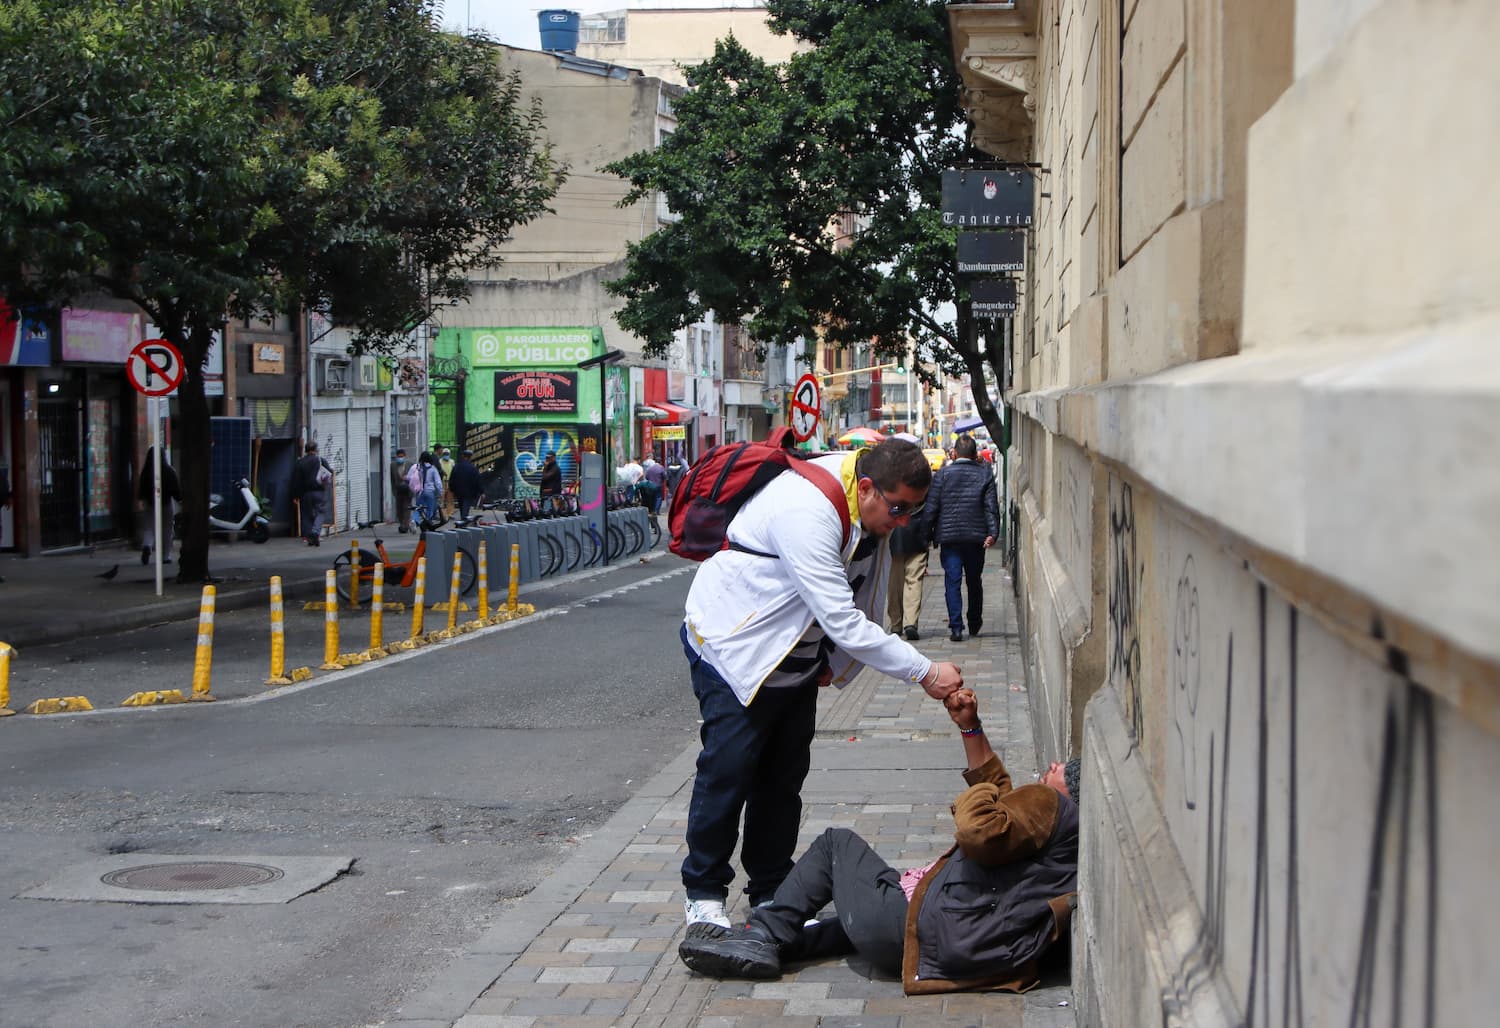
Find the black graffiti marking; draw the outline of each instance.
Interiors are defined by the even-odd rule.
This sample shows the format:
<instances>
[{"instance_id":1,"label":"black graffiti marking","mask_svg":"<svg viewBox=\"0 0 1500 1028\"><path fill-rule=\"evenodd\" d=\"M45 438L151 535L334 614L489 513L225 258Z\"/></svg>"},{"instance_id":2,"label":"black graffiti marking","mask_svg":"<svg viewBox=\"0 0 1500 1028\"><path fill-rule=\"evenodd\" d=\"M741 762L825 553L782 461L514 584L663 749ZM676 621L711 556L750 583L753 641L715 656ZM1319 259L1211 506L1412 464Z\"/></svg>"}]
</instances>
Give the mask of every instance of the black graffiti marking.
<instances>
[{"instance_id":1,"label":"black graffiti marking","mask_svg":"<svg viewBox=\"0 0 1500 1028\"><path fill-rule=\"evenodd\" d=\"M1438 943L1437 906L1439 835L1436 754L1436 729L1432 696L1407 677L1402 694L1387 703L1382 747L1380 779L1376 794L1376 815L1371 844L1356 980L1349 1018L1350 1028L1370 1025L1377 981L1377 947L1381 921L1390 904L1393 921L1390 966L1392 1023L1400 1023L1404 1011L1405 963L1410 906L1410 861L1416 833L1411 812L1414 777L1421 773L1426 814L1425 835L1426 874L1423 920L1421 981L1422 1026L1435 1025L1437 947ZM1397 857L1396 880L1392 889L1386 889L1388 852L1393 842Z\"/></svg>"},{"instance_id":2,"label":"black graffiti marking","mask_svg":"<svg viewBox=\"0 0 1500 1028\"><path fill-rule=\"evenodd\" d=\"M1201 685L1200 660L1200 616L1194 557L1190 553L1186 558L1177 582L1176 601L1176 614L1174 622L1171 679L1174 689L1174 728L1177 734L1182 766L1182 779L1185 807L1190 810L1196 809L1197 759L1197 737L1196 716Z\"/></svg>"},{"instance_id":3,"label":"black graffiti marking","mask_svg":"<svg viewBox=\"0 0 1500 1028\"><path fill-rule=\"evenodd\" d=\"M1110 662L1110 678L1118 674L1124 677L1134 740L1140 740L1143 729L1140 689L1140 647L1136 606L1144 567L1138 564L1132 490L1129 484L1121 482L1118 498L1111 491L1110 524L1113 568L1108 605L1113 639Z\"/></svg>"},{"instance_id":4,"label":"black graffiti marking","mask_svg":"<svg viewBox=\"0 0 1500 1028\"><path fill-rule=\"evenodd\" d=\"M1369 854L1356 975L1349 1008L1348 1028L1371 1028L1377 990L1389 982L1389 1025L1403 1025L1409 988L1420 990L1420 1026L1435 1026L1438 947L1439 822L1434 699L1408 677L1387 703ZM1299 620L1296 608L1289 608L1286 718L1277 728L1286 735L1287 787L1284 823L1271 825L1281 800L1271 796L1270 763L1271 724L1267 648L1267 589L1261 584L1258 599L1258 685L1256 735L1256 833L1244 1025L1304 1025L1304 953L1301 947L1299 793ZM1226 938L1228 784L1233 734L1234 634L1228 634L1222 729L1207 738L1203 919L1196 942L1186 956L1172 991L1162 997L1163 1023L1178 1023L1191 1007L1191 997L1220 965ZM1279 955L1273 954L1270 850L1273 830L1285 833L1284 927ZM1277 956L1281 968L1280 995L1273 997L1270 967ZM1420 845L1427 863L1420 882L1410 867ZM1389 951L1380 952L1383 922L1389 923ZM1409 948L1419 949L1420 968L1408 967Z\"/></svg>"}]
</instances>

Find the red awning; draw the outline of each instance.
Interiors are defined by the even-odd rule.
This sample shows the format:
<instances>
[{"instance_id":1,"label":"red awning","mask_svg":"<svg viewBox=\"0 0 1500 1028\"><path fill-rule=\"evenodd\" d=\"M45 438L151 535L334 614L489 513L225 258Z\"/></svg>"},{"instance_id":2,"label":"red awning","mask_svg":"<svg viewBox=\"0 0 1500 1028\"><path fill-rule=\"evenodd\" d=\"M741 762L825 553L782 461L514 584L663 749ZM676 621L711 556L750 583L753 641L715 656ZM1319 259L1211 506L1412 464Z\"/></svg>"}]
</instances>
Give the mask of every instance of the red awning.
<instances>
[{"instance_id":1,"label":"red awning","mask_svg":"<svg viewBox=\"0 0 1500 1028\"><path fill-rule=\"evenodd\" d=\"M685 424L691 422L698 414L697 408L677 404L671 402L658 400L652 402L651 406L658 408L666 412L669 416L664 423L671 424Z\"/></svg>"}]
</instances>

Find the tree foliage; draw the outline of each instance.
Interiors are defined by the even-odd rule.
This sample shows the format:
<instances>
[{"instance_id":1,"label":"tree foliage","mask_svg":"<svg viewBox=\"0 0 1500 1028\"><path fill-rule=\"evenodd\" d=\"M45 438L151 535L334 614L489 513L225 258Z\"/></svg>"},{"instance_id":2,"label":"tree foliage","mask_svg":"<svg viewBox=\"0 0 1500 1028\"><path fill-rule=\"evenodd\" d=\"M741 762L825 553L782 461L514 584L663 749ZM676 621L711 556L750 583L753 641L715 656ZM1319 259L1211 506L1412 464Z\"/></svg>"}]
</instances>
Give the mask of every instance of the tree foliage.
<instances>
[{"instance_id":1,"label":"tree foliage","mask_svg":"<svg viewBox=\"0 0 1500 1028\"><path fill-rule=\"evenodd\" d=\"M440 32L429 0L0 0L0 247L0 292L17 302L62 305L102 293L138 304L184 353L189 371L179 394L182 477L189 526L181 561L183 579L207 573L207 409L201 375L214 329L227 319L313 307L358 330L358 346L383 347L404 336L436 307L465 297L469 269L499 263L497 248L515 227L542 214L561 177L543 140L541 106L525 101L517 75L505 75L491 46Z\"/></svg>"},{"instance_id":2,"label":"tree foliage","mask_svg":"<svg viewBox=\"0 0 1500 1028\"><path fill-rule=\"evenodd\" d=\"M955 233L940 223L940 172L970 159L943 2L936 0L768 0L771 25L812 45L781 64L767 64L730 37L718 43L713 58L687 71L692 91L676 103L677 129L654 150L639 152L608 167L633 184L625 204L659 189L679 219L630 247L626 272L609 287L627 301L617 320L661 354L675 332L711 310L724 318L744 321L753 337L764 345L820 336L837 345L871 341L882 355L903 354L910 339L924 356L948 370L969 373L982 411L990 405L984 383L986 367L999 379L999 353L962 319L934 312L966 310L955 275ZM841 215L854 215L858 230L846 241L836 232Z\"/></svg>"}]
</instances>

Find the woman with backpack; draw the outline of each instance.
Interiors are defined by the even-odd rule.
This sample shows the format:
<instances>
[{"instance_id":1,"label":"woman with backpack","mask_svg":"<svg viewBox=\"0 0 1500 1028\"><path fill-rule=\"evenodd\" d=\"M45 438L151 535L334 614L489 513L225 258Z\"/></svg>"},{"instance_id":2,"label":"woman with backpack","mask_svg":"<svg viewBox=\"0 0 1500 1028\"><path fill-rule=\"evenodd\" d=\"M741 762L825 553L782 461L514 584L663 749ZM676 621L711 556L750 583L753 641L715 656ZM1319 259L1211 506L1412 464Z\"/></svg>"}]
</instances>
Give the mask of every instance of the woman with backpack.
<instances>
[{"instance_id":1,"label":"woman with backpack","mask_svg":"<svg viewBox=\"0 0 1500 1028\"><path fill-rule=\"evenodd\" d=\"M431 451L424 451L408 474L408 484L412 489L415 510L420 511L423 523L437 523L439 504L444 488L442 476Z\"/></svg>"}]
</instances>

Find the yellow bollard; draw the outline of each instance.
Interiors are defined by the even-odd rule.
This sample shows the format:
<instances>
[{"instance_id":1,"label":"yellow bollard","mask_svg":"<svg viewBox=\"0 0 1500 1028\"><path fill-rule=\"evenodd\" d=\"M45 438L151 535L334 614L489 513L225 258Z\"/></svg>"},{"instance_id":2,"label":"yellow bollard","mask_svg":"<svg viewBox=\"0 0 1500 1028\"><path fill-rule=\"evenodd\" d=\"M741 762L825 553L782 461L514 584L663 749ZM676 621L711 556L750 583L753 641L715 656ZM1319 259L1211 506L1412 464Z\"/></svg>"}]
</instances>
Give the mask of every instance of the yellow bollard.
<instances>
[{"instance_id":1,"label":"yellow bollard","mask_svg":"<svg viewBox=\"0 0 1500 1028\"><path fill-rule=\"evenodd\" d=\"M360 604L359 585L359 579L361 567L359 544L357 540L352 540L350 550L350 575L351 579L349 590L351 609L358 609Z\"/></svg>"},{"instance_id":2,"label":"yellow bollard","mask_svg":"<svg viewBox=\"0 0 1500 1028\"><path fill-rule=\"evenodd\" d=\"M270 676L265 681L265 685L284 685L291 684L293 680L286 676L285 664L284 612L281 576L273 576L270 580L271 657Z\"/></svg>"},{"instance_id":3,"label":"yellow bollard","mask_svg":"<svg viewBox=\"0 0 1500 1028\"><path fill-rule=\"evenodd\" d=\"M325 574L325 642L324 663L319 666L323 670L342 670L345 666L338 662L339 650L338 607L336 585L336 572L330 568Z\"/></svg>"},{"instance_id":4,"label":"yellow bollard","mask_svg":"<svg viewBox=\"0 0 1500 1028\"><path fill-rule=\"evenodd\" d=\"M455 550L451 577L446 630L450 635L455 631L457 615L460 603L460 592L462 561L462 550Z\"/></svg>"},{"instance_id":5,"label":"yellow bollard","mask_svg":"<svg viewBox=\"0 0 1500 1028\"><path fill-rule=\"evenodd\" d=\"M478 573L477 586L478 590L477 621L482 623L488 620L489 614L489 600L487 570L487 550L485 541L481 541L478 545Z\"/></svg>"},{"instance_id":6,"label":"yellow bollard","mask_svg":"<svg viewBox=\"0 0 1500 1028\"><path fill-rule=\"evenodd\" d=\"M372 657L378 653L383 656L383 597L384 563L378 562L374 565L371 604L370 635L370 647L369 652Z\"/></svg>"},{"instance_id":7,"label":"yellow bollard","mask_svg":"<svg viewBox=\"0 0 1500 1028\"><path fill-rule=\"evenodd\" d=\"M509 611L514 612L517 608L517 602L519 579L519 561L520 545L514 542L511 548L507 605Z\"/></svg>"},{"instance_id":8,"label":"yellow bollard","mask_svg":"<svg viewBox=\"0 0 1500 1028\"><path fill-rule=\"evenodd\" d=\"M216 597L216 588L212 585L205 585L202 592L197 642L193 672L191 701L210 702L214 700L211 694L211 680L212 646Z\"/></svg>"},{"instance_id":9,"label":"yellow bollard","mask_svg":"<svg viewBox=\"0 0 1500 1028\"><path fill-rule=\"evenodd\" d=\"M0 641L0 717L13 716L16 712L9 708L9 690L10 658L15 651L7 644Z\"/></svg>"},{"instance_id":10,"label":"yellow bollard","mask_svg":"<svg viewBox=\"0 0 1500 1028\"><path fill-rule=\"evenodd\" d=\"M418 561L414 598L412 624L410 637L413 642L423 635L425 600L426 558L421 557Z\"/></svg>"}]
</instances>

